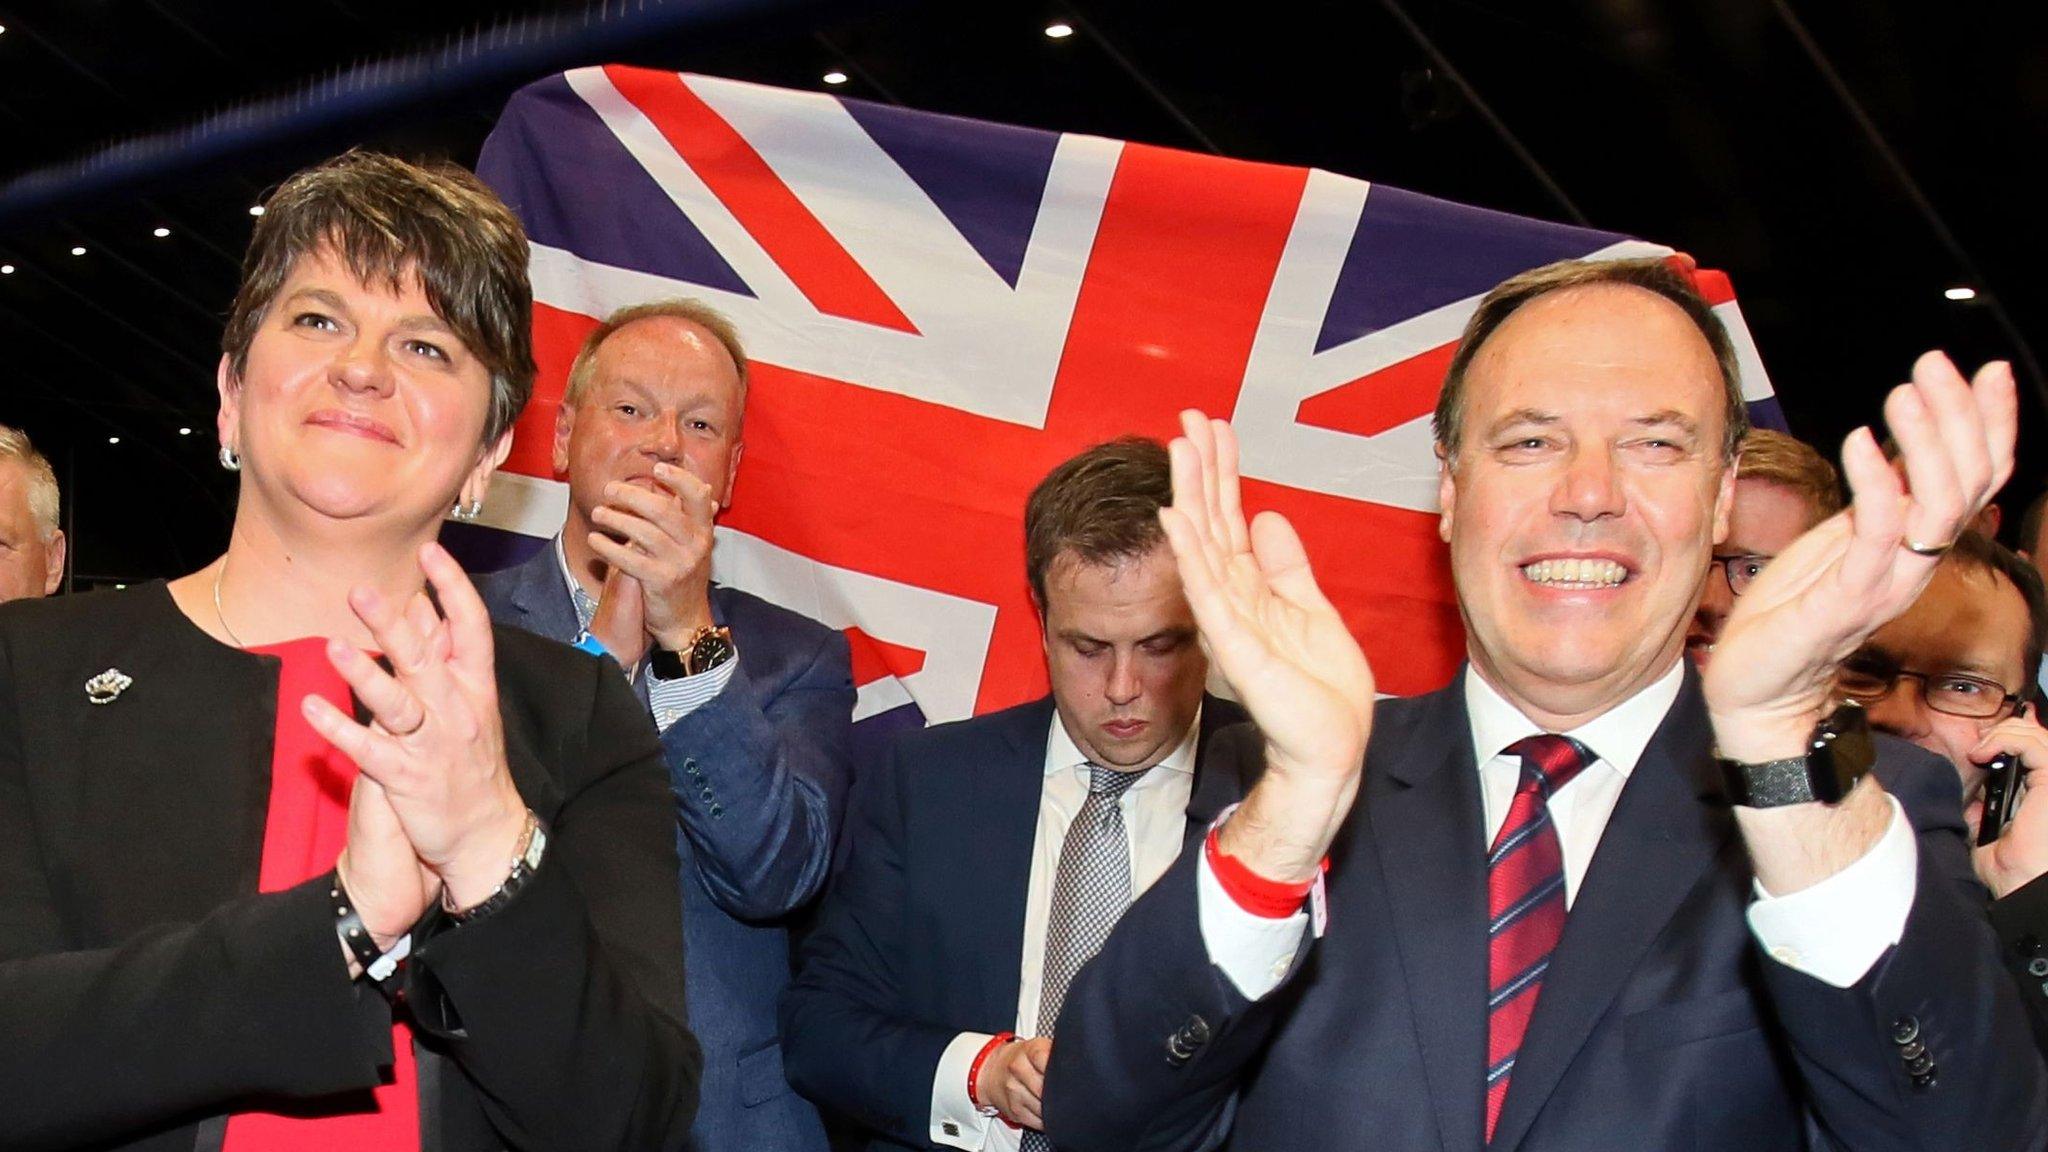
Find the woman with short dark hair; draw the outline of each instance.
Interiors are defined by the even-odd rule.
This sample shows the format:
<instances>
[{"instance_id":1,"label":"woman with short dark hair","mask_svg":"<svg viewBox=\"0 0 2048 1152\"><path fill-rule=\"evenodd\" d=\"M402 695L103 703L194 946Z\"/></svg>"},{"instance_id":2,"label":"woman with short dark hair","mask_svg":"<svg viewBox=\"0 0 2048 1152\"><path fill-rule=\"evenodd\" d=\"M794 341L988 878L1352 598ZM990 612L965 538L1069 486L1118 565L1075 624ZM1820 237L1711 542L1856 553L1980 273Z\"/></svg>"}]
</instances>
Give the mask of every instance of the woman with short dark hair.
<instances>
[{"instance_id":1,"label":"woman with short dark hair","mask_svg":"<svg viewBox=\"0 0 2048 1152\"><path fill-rule=\"evenodd\" d=\"M467 578L434 540L445 513L474 514L533 381L526 240L511 212L468 172L354 152L289 179L265 205L226 331L219 375L221 464L240 473L239 503L227 553L195 574L124 591L6 606L0 627L0 1148L33 1149L624 1149L680 1147L695 1107L700 1060L684 1019L677 871L667 781L649 719L616 672L569 648L492 626Z\"/></svg>"}]
</instances>

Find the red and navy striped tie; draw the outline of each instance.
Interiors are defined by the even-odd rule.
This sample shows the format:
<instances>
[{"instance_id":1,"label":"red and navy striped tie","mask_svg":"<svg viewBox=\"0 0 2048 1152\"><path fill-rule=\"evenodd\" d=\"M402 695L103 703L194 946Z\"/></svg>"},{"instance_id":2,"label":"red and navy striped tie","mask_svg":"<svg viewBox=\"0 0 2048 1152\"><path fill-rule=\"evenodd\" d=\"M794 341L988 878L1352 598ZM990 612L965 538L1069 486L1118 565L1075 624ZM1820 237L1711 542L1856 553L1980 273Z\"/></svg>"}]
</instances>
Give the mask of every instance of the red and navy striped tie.
<instances>
[{"instance_id":1,"label":"red and navy striped tie","mask_svg":"<svg viewBox=\"0 0 2048 1152\"><path fill-rule=\"evenodd\" d=\"M1490 1144L1506 1097L1517 1053L1528 1026L1550 958L1561 936L1566 915L1562 850L1546 804L1550 795L1571 780L1594 756L1583 746L1563 736L1541 735L1517 742L1504 751L1521 759L1521 781L1488 858L1489 924L1489 987L1486 1136Z\"/></svg>"}]
</instances>

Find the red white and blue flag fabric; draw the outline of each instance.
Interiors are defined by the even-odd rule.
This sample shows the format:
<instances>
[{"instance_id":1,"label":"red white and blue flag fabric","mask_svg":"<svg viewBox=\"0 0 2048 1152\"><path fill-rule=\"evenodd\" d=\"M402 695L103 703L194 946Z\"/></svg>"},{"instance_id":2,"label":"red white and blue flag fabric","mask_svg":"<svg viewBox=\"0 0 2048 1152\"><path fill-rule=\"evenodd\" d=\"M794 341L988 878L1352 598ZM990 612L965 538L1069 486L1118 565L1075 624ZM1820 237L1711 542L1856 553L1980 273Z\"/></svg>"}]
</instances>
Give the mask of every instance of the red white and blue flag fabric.
<instances>
[{"instance_id":1,"label":"red white and blue flag fabric","mask_svg":"<svg viewBox=\"0 0 2048 1152\"><path fill-rule=\"evenodd\" d=\"M733 318L753 360L742 469L715 548L715 577L845 630L853 643L859 718L952 720L1042 695L1047 681L1023 567L1022 510L1028 490L1054 465L1084 447L1129 432L1169 438L1184 407L1230 418L1240 435L1247 507L1284 511L1301 531L1321 581L1370 655L1382 691L1405 695L1444 685L1462 657L1463 639L1435 514L1437 484L1428 419L1454 341L1481 294L1506 275L1558 259L1670 253L1656 244L1463 206L1333 173L976 121L708 77L612 66L559 74L516 93L486 145L478 169L523 219L532 240L539 385L482 521L538 542L559 530L568 496L551 472L549 442L567 368L584 335L610 310L659 297L695 296ZM1769 385L1724 276L1696 274L1732 331L1759 418L1778 424Z\"/></svg>"}]
</instances>

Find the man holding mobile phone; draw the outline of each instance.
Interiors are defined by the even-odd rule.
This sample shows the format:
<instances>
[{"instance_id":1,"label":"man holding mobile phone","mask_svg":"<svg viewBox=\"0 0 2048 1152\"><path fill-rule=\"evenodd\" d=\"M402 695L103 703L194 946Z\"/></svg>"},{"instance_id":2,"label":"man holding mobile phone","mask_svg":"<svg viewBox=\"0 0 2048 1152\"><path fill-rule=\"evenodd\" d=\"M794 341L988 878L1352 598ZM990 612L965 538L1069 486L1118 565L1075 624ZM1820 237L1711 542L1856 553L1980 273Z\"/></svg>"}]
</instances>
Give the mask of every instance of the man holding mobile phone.
<instances>
[{"instance_id":1,"label":"man holding mobile phone","mask_svg":"<svg viewBox=\"0 0 2048 1152\"><path fill-rule=\"evenodd\" d=\"M1961 535L1914 606L1878 631L1842 665L1837 684L1840 694L1866 704L1871 725L1950 759L1960 777L1976 872L1993 896L1992 918L2034 1017L2036 1036L2048 1052L2048 802L2002 806L2011 823L1984 836L1982 823L2001 819L1985 804L1994 760L2014 761L2003 786L2007 790L2048 789L2048 731L2031 705L2048 631L2048 602L2039 573L2023 558L1976 532Z\"/></svg>"}]
</instances>

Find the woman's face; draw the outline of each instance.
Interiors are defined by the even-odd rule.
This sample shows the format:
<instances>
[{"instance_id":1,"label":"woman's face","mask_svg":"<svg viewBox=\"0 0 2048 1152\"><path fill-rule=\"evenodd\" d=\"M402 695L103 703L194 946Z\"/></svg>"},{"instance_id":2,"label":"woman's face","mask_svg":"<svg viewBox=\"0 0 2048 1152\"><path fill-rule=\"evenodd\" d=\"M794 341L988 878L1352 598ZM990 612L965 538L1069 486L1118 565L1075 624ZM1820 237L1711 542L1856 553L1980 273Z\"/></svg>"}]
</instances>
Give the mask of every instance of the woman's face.
<instances>
[{"instance_id":1,"label":"woman's face","mask_svg":"<svg viewBox=\"0 0 2048 1152\"><path fill-rule=\"evenodd\" d=\"M220 370L220 440L243 458L245 492L284 514L303 508L336 520L386 520L407 532L439 520L460 498L478 499L509 444L509 433L487 452L482 440L489 405L490 373L433 310L416 276L406 276L399 291L364 283L326 246L297 260L254 336L242 379L234 380L225 359Z\"/></svg>"}]
</instances>

